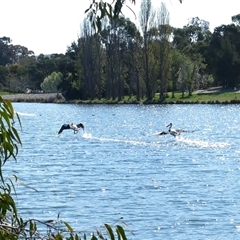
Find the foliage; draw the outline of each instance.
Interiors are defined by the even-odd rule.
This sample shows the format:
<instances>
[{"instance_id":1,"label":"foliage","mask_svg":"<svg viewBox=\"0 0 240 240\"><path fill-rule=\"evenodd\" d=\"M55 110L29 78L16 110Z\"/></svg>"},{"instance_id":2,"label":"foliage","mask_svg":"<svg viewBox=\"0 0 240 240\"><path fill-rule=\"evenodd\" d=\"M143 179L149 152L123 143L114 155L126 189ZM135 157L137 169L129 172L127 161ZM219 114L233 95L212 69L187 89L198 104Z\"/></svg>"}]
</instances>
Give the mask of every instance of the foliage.
<instances>
[{"instance_id":1,"label":"foliage","mask_svg":"<svg viewBox=\"0 0 240 240\"><path fill-rule=\"evenodd\" d=\"M16 160L16 158L18 151L18 144L21 144L21 141L17 131L14 125L14 118L15 114L14 110L10 101L4 100L0 96L0 177L1 181L0 190L0 235L7 239L15 239L15 229L14 225L19 224L17 216L17 209L14 201L11 195L11 185L12 181L10 180L8 181L4 178L2 169L5 163L12 158Z\"/></svg>"},{"instance_id":2,"label":"foliage","mask_svg":"<svg viewBox=\"0 0 240 240\"><path fill-rule=\"evenodd\" d=\"M215 28L213 35L210 42L209 50L209 54L211 54L211 58L209 62L209 68L216 80L215 84L222 85L228 87L237 87L240 83L240 71L239 73L240 65L240 27L233 24L229 25L223 25L219 27Z\"/></svg>"},{"instance_id":3,"label":"foliage","mask_svg":"<svg viewBox=\"0 0 240 240\"><path fill-rule=\"evenodd\" d=\"M58 88L62 81L63 77L62 73L60 72L53 72L51 75L47 76L41 84L41 87L44 92L58 92Z\"/></svg>"},{"instance_id":4,"label":"foliage","mask_svg":"<svg viewBox=\"0 0 240 240\"><path fill-rule=\"evenodd\" d=\"M29 51L26 47L19 45L13 45L9 43L11 43L11 39L9 37L5 37L5 36L1 38L0 39L0 65L6 66L8 64L13 64L18 62L19 58L27 56L31 56L35 53L33 51Z\"/></svg>"},{"instance_id":5,"label":"foliage","mask_svg":"<svg viewBox=\"0 0 240 240\"><path fill-rule=\"evenodd\" d=\"M102 22L101 22L104 17L108 17L110 20L118 18L118 17L121 12L123 5L125 2L125 0L113 0L111 4L103 1L96 2L98 1L93 0L88 9L84 11L86 12L84 13L88 13L88 17L94 29L99 32L102 30ZM135 4L135 0L129 0L130 2Z\"/></svg>"}]
</instances>

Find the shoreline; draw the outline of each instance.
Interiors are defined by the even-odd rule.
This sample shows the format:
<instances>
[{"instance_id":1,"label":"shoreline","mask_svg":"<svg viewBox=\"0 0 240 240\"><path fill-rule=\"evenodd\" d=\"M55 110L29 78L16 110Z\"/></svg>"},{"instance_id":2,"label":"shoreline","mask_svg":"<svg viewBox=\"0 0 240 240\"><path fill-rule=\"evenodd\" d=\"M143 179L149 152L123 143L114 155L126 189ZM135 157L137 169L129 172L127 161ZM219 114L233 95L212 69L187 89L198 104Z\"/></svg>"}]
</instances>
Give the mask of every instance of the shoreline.
<instances>
[{"instance_id":1,"label":"shoreline","mask_svg":"<svg viewBox=\"0 0 240 240\"><path fill-rule=\"evenodd\" d=\"M226 89L222 87L214 87L216 88L211 88L203 90L194 91L192 97L179 98L172 98L168 97L163 103L157 100L149 101L143 100L139 102L135 99L121 100L122 101L114 100L110 99L110 100L105 99L81 100L78 99L67 101L61 93L27 93L5 94L0 95L4 100L8 100L12 102L28 102L45 103L80 104L140 104L146 104L144 105L153 104L240 104L240 91L238 90ZM231 94L226 98L223 94Z\"/></svg>"}]
</instances>

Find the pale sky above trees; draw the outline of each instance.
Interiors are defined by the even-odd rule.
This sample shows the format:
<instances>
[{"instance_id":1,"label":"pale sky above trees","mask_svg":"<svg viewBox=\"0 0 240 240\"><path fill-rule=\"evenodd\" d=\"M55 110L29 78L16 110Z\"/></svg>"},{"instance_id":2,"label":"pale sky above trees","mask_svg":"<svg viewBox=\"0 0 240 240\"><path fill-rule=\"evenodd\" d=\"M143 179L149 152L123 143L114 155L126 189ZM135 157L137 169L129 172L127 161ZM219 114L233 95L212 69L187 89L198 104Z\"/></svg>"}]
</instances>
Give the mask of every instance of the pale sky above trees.
<instances>
[{"instance_id":1,"label":"pale sky above trees","mask_svg":"<svg viewBox=\"0 0 240 240\"><path fill-rule=\"evenodd\" d=\"M0 37L6 36L11 38L14 45L18 44L26 47L30 50L34 51L36 55L40 54L65 53L68 45L77 40L79 34L80 24L85 17L84 12L89 6L92 1L82 0L73 0L69 1L63 0L15 0L1 1L0 28ZM188 23L188 18L197 17L206 21L210 22L210 28L212 32L215 27L225 24L230 24L232 16L240 13L240 0L184 0L181 5L178 0L163 0L166 4L167 8L170 13L170 24L175 27L182 27ZM136 6L132 5L129 1L125 1L135 11L137 18L141 0L136 0ZM133 21L138 22L134 15L125 7L122 12ZM154 7L160 6L162 0L151 0Z\"/></svg>"}]
</instances>

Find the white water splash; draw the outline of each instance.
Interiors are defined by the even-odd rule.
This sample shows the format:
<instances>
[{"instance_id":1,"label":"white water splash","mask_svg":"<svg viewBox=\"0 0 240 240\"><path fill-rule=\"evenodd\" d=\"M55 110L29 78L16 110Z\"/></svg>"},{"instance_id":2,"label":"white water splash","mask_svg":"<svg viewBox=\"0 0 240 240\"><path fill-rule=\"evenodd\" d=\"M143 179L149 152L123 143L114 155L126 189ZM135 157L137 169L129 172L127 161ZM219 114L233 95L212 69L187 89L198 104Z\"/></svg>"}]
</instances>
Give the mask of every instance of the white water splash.
<instances>
[{"instance_id":1,"label":"white water splash","mask_svg":"<svg viewBox=\"0 0 240 240\"><path fill-rule=\"evenodd\" d=\"M86 133L85 133L81 136L84 138L96 140L103 142L113 142L124 143L128 143L134 145L146 145L150 143L148 142L137 140L121 139L110 138L98 137L92 136L92 134Z\"/></svg>"},{"instance_id":2,"label":"white water splash","mask_svg":"<svg viewBox=\"0 0 240 240\"><path fill-rule=\"evenodd\" d=\"M82 135L82 137L88 139L92 139L92 134L84 132Z\"/></svg>"},{"instance_id":3,"label":"white water splash","mask_svg":"<svg viewBox=\"0 0 240 240\"><path fill-rule=\"evenodd\" d=\"M21 116L38 116L35 114L27 113L19 112L15 111L17 112L14 112Z\"/></svg>"},{"instance_id":4,"label":"white water splash","mask_svg":"<svg viewBox=\"0 0 240 240\"><path fill-rule=\"evenodd\" d=\"M187 139L180 136L173 138L175 137L171 137L169 141L169 142L165 140L166 141L155 141L151 142L142 140L119 139L112 138L96 137L91 135L93 134L89 133L84 133L82 136L83 138L97 140L103 142L111 142L126 143L134 145L156 146L165 145L168 143L172 143L174 142L174 145L183 143L184 144L194 147L211 148L224 148L230 146L230 144L225 142L212 142L204 141L193 139Z\"/></svg>"},{"instance_id":5,"label":"white water splash","mask_svg":"<svg viewBox=\"0 0 240 240\"><path fill-rule=\"evenodd\" d=\"M180 137L178 137L175 139L179 142L184 143L190 146L193 146L207 148L224 148L230 146L230 144L225 142L212 142L204 141L193 139L188 139Z\"/></svg>"}]
</instances>

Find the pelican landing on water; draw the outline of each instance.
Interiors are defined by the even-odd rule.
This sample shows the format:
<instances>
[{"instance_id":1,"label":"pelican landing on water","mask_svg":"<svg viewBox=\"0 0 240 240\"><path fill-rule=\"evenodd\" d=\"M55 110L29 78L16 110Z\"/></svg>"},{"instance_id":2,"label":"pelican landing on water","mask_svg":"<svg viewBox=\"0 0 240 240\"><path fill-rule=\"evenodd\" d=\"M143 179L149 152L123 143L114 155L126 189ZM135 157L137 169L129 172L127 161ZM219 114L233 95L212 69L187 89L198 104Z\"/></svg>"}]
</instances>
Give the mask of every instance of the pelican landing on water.
<instances>
[{"instance_id":1,"label":"pelican landing on water","mask_svg":"<svg viewBox=\"0 0 240 240\"><path fill-rule=\"evenodd\" d=\"M170 123L170 124L165 127L168 127L169 128L168 131L163 131L157 134L157 135L161 135L170 134L175 137L178 136L183 132L190 132L182 129L172 129L172 123Z\"/></svg>"},{"instance_id":2,"label":"pelican landing on water","mask_svg":"<svg viewBox=\"0 0 240 240\"><path fill-rule=\"evenodd\" d=\"M78 131L82 128L84 131L84 125L81 123L80 123L76 125L72 123L73 124L63 124L60 129L58 133L58 134L62 133L63 130L70 129L74 130L74 134L78 133Z\"/></svg>"}]
</instances>

